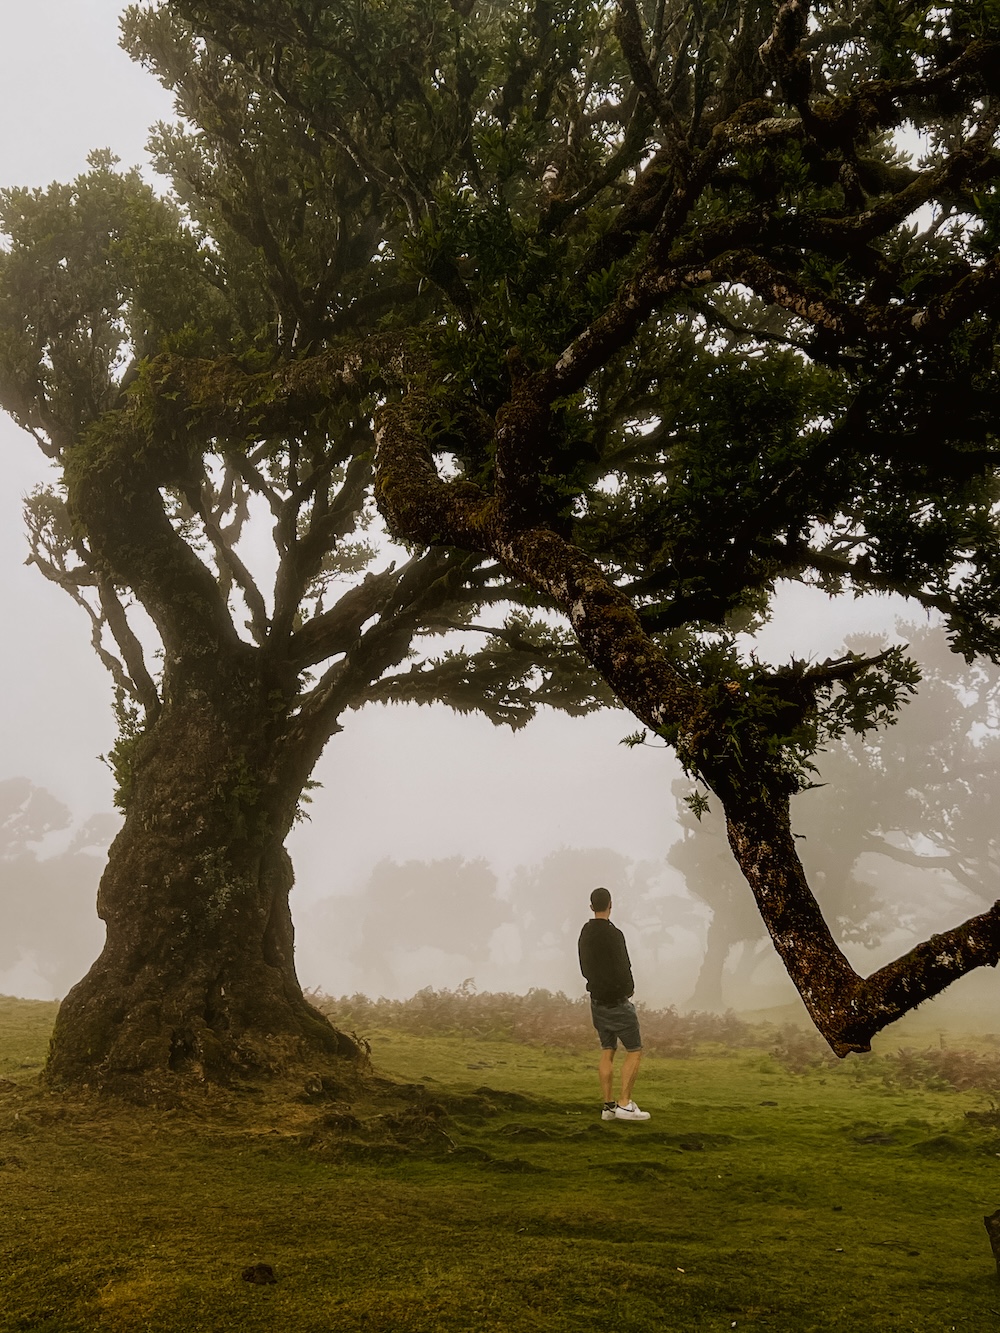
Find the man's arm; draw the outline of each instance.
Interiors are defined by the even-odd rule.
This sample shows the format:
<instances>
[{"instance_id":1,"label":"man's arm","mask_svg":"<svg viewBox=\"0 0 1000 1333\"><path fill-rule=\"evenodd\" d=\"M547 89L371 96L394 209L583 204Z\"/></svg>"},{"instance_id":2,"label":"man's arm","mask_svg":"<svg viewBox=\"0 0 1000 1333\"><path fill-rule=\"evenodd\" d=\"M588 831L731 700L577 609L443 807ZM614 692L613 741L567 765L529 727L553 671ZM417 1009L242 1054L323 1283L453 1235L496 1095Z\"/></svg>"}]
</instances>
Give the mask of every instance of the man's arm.
<instances>
[{"instance_id":1,"label":"man's arm","mask_svg":"<svg viewBox=\"0 0 1000 1333\"><path fill-rule=\"evenodd\" d=\"M620 975L624 988L622 993L625 998L631 997L634 993L634 981L625 938L622 932L616 928L617 932L617 941L619 945L619 954L616 960L616 975Z\"/></svg>"}]
</instances>

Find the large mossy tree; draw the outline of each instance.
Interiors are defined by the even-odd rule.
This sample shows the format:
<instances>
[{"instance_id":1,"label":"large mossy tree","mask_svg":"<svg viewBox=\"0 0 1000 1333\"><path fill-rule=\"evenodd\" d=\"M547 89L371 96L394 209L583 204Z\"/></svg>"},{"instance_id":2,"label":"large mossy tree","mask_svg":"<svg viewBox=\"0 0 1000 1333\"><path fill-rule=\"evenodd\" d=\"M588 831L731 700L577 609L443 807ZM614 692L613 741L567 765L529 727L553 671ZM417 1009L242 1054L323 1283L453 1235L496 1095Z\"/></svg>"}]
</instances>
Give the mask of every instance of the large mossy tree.
<instances>
[{"instance_id":1,"label":"large mossy tree","mask_svg":"<svg viewBox=\"0 0 1000 1333\"><path fill-rule=\"evenodd\" d=\"M7 189L0 197L0 403L54 462L58 481L30 497L27 508L33 562L86 611L95 648L113 676L120 732L111 754L124 821L101 882L97 908L108 929L104 953L60 1006L47 1073L56 1082L81 1081L140 1095L162 1075L221 1080L358 1058L357 1047L305 1001L295 972L289 898L293 874L284 844L323 748L348 712L370 701L442 701L517 727L543 702L582 712L596 703L594 684L566 666L576 653L567 637L511 607L492 560L452 549L394 549L381 532L373 500L373 415L409 329L434 316L435 304L408 255L411 219L393 191L359 165L348 146L311 133L292 109L217 45L204 42L167 7L128 18L128 41L176 96L179 121L155 129L151 151L170 189L158 191L99 151L79 180L41 190ZM375 796L373 818L392 819Z\"/></svg>"},{"instance_id":2,"label":"large mossy tree","mask_svg":"<svg viewBox=\"0 0 1000 1333\"><path fill-rule=\"evenodd\" d=\"M90 609L96 643L119 682L123 735L115 754L127 818L100 891L109 947L63 1008L49 1069L54 1077L118 1077L167 1067L210 1072L270 1066L301 1052L347 1049L303 1002L293 972L283 839L317 755L346 710L369 698L442 697L509 716L541 690L576 707L594 699L586 671L532 673L548 636L517 618L474 659L458 655L400 670L417 635L476 623L479 607L528 598L563 614L592 668L723 806L730 843L777 949L816 1023L838 1053L867 1048L873 1033L974 967L1000 959L1000 908L994 907L864 979L853 970L824 922L796 854L789 807L828 738L889 723L917 676L902 652L767 669L742 641L785 580L840 593L895 590L939 614L957 651L996 657L1000 648L996 457L1000 22L994 3L674 3L447 0L175 0L125 14L125 44L176 92L182 124L157 130L154 153L175 194L165 201L100 157L75 186L5 196L0 316L3 404L62 466L66 496L39 494L31 505L36 562ZM382 514L413 554L364 578L372 478ZM254 581L247 523L261 509L272 516L278 571L270 600ZM142 606L163 648L162 672L151 671L131 612Z\"/></svg>"},{"instance_id":3,"label":"large mossy tree","mask_svg":"<svg viewBox=\"0 0 1000 1333\"><path fill-rule=\"evenodd\" d=\"M920 945L866 979L853 969L824 920L796 854L789 799L814 778L813 759L828 739L888 724L918 678L902 651L767 669L740 638L787 580L841 594L894 591L939 615L957 652L1000 653L997 414L999 13L993 0L948 4L870 0L728 0L721 4L610 2L323 4L292 0L180 0L170 7L281 102L308 141L346 153L363 178L395 200L409 263L422 272L429 311L402 348L368 352L386 378L376 413L378 503L394 533L412 542L491 557L565 616L588 660L648 731L663 736L724 809L729 842L777 949L815 1022L838 1054L867 1049L873 1034L971 969L1000 959L1000 905Z\"/></svg>"}]
</instances>

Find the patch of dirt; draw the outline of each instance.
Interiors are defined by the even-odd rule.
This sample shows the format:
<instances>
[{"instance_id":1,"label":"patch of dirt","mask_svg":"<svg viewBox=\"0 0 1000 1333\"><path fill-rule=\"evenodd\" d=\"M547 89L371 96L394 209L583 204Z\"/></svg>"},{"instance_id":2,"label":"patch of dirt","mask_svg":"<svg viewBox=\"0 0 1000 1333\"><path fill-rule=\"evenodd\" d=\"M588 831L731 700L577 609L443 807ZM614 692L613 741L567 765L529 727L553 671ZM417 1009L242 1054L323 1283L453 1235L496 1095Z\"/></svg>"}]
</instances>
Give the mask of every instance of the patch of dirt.
<instances>
[{"instance_id":1,"label":"patch of dirt","mask_svg":"<svg viewBox=\"0 0 1000 1333\"><path fill-rule=\"evenodd\" d=\"M536 1165L521 1158L515 1157L513 1158L495 1158L483 1163L483 1169L496 1172L523 1174L532 1174L544 1172L545 1168Z\"/></svg>"},{"instance_id":2,"label":"patch of dirt","mask_svg":"<svg viewBox=\"0 0 1000 1333\"><path fill-rule=\"evenodd\" d=\"M734 1142L733 1136L723 1133L696 1131L672 1134L655 1131L651 1133L644 1133L642 1140L644 1144L655 1143L669 1146L681 1151L692 1152L722 1148Z\"/></svg>"},{"instance_id":3,"label":"patch of dirt","mask_svg":"<svg viewBox=\"0 0 1000 1333\"><path fill-rule=\"evenodd\" d=\"M619 1182L637 1183L657 1181L668 1173L668 1168L658 1161L646 1160L638 1160L630 1162L618 1162L603 1165L601 1169L607 1171Z\"/></svg>"},{"instance_id":4,"label":"patch of dirt","mask_svg":"<svg viewBox=\"0 0 1000 1333\"><path fill-rule=\"evenodd\" d=\"M527 1142L550 1140L553 1136L551 1132L538 1126L509 1123L499 1128L496 1132L501 1135L518 1138L522 1141Z\"/></svg>"}]
</instances>

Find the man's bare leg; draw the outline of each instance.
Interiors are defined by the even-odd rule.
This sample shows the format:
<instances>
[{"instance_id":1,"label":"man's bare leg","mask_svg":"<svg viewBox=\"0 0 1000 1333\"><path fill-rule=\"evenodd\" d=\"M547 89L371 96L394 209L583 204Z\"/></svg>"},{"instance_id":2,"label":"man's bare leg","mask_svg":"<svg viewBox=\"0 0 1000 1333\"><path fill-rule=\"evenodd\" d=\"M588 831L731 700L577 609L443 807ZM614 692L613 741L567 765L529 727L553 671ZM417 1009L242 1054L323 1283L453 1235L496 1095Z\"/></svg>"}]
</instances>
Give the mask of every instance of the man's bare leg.
<instances>
[{"instance_id":1,"label":"man's bare leg","mask_svg":"<svg viewBox=\"0 0 1000 1333\"><path fill-rule=\"evenodd\" d=\"M623 1107L627 1107L632 1099L632 1092L641 1061L642 1055L642 1049L626 1052L622 1068L621 1079L621 1096L618 1104ZM604 1100L610 1100L611 1077L611 1071L609 1066L608 1090Z\"/></svg>"},{"instance_id":2,"label":"man's bare leg","mask_svg":"<svg viewBox=\"0 0 1000 1333\"><path fill-rule=\"evenodd\" d=\"M604 1103L610 1103L614 1101L613 1090L613 1066L615 1055L615 1050L604 1048L601 1052L599 1063L599 1076Z\"/></svg>"}]
</instances>

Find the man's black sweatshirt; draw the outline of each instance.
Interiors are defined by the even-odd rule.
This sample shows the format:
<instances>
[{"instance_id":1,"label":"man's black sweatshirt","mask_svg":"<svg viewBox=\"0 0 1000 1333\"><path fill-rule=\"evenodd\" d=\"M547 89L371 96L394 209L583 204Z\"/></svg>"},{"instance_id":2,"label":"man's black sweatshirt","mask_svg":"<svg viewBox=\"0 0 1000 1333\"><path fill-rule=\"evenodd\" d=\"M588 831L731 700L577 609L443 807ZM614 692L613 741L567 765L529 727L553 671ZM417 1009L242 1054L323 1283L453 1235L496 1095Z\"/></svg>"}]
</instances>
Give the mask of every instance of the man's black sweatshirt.
<instances>
[{"instance_id":1,"label":"man's black sweatshirt","mask_svg":"<svg viewBox=\"0 0 1000 1333\"><path fill-rule=\"evenodd\" d=\"M634 983L627 949L623 933L606 918L597 917L586 922L580 934L578 947L581 971L587 980L587 989L598 1004L610 1005L631 997L634 991Z\"/></svg>"}]
</instances>

